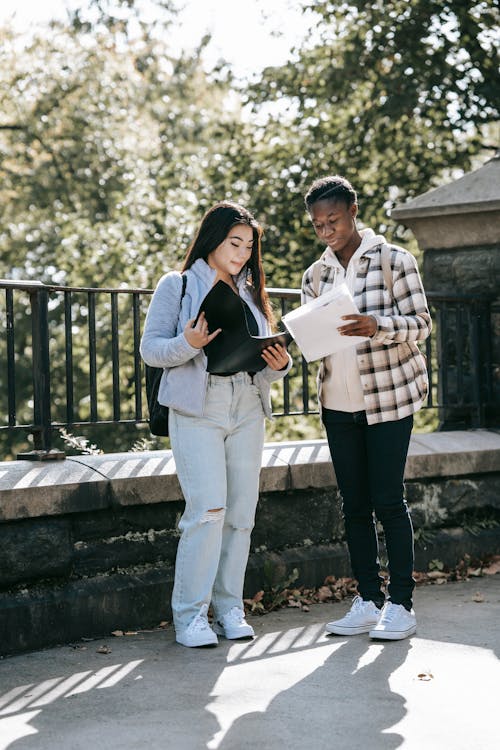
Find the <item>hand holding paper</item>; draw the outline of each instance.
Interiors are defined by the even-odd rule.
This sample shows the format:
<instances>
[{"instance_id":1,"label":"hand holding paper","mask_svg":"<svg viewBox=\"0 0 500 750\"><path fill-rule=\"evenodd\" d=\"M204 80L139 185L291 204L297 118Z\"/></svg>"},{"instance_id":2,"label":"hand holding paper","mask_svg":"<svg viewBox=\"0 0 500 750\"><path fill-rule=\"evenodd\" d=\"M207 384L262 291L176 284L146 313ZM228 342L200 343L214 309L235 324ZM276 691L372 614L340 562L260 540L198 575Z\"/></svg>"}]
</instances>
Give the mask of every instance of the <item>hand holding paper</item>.
<instances>
[{"instance_id":1,"label":"hand holding paper","mask_svg":"<svg viewBox=\"0 0 500 750\"><path fill-rule=\"evenodd\" d=\"M359 314L359 311L346 284L342 283L314 300L305 304L283 316L283 320L296 341L305 359L309 362L337 352L366 340L368 336L345 336L340 333L339 327L346 326L349 322L341 318L346 315Z\"/></svg>"}]
</instances>

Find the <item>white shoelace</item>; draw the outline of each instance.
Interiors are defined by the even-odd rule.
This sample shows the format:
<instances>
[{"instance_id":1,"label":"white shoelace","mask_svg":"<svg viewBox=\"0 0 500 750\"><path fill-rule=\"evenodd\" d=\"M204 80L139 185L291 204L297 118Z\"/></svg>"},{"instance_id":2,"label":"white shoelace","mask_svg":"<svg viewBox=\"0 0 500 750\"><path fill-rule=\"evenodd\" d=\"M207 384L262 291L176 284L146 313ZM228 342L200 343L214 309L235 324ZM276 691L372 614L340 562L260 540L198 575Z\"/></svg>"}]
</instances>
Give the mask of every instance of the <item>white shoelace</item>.
<instances>
[{"instance_id":1,"label":"white shoelace","mask_svg":"<svg viewBox=\"0 0 500 750\"><path fill-rule=\"evenodd\" d=\"M384 606L380 621L391 622L398 613L396 606L389 603Z\"/></svg>"},{"instance_id":2,"label":"white shoelace","mask_svg":"<svg viewBox=\"0 0 500 750\"><path fill-rule=\"evenodd\" d=\"M208 608L204 605L196 616L188 628L194 632L206 630L210 628L207 617Z\"/></svg>"},{"instance_id":3,"label":"white shoelace","mask_svg":"<svg viewBox=\"0 0 500 750\"><path fill-rule=\"evenodd\" d=\"M346 615L346 617L349 617L354 615L361 609L364 602L362 598L359 595L354 598L352 603L351 608Z\"/></svg>"},{"instance_id":4,"label":"white shoelace","mask_svg":"<svg viewBox=\"0 0 500 750\"><path fill-rule=\"evenodd\" d=\"M228 614L230 619L235 622L235 623L240 624L243 622L244 618L244 613L241 609L237 607L233 607Z\"/></svg>"}]
</instances>

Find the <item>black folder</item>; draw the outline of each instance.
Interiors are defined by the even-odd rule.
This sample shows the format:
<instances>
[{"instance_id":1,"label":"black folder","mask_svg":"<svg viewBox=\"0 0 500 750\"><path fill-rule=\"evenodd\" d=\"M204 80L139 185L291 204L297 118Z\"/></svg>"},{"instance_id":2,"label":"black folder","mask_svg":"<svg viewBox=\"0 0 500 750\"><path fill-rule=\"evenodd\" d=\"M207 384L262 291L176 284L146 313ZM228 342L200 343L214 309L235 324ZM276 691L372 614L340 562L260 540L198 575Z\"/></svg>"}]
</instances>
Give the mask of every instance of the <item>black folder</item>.
<instances>
[{"instance_id":1,"label":"black folder","mask_svg":"<svg viewBox=\"0 0 500 750\"><path fill-rule=\"evenodd\" d=\"M263 369L267 365L261 355L262 350L271 345L278 343L286 347L292 340L292 336L287 330L268 336L254 336L249 333L244 304L239 295L235 293L227 283L219 280L208 293L201 304L198 315L204 311L210 333L219 328L223 330L203 349L208 359L208 371L214 374L220 373L224 374L242 371L257 372Z\"/></svg>"}]
</instances>

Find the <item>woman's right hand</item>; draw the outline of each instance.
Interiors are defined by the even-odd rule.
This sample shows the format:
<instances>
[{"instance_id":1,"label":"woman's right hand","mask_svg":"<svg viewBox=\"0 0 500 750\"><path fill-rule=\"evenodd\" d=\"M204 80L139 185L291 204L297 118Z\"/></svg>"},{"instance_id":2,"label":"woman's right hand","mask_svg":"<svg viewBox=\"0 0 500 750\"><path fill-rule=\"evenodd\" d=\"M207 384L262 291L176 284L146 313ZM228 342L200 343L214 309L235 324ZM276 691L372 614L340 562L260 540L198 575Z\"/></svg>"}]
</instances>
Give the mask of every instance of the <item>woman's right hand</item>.
<instances>
[{"instance_id":1,"label":"woman's right hand","mask_svg":"<svg viewBox=\"0 0 500 750\"><path fill-rule=\"evenodd\" d=\"M191 346L195 348L201 349L209 343L223 330L220 328L210 334L208 330L208 324L205 317L205 313L203 311L199 316L195 326L193 325L195 318L188 320L188 321L184 329L184 334L186 339Z\"/></svg>"}]
</instances>

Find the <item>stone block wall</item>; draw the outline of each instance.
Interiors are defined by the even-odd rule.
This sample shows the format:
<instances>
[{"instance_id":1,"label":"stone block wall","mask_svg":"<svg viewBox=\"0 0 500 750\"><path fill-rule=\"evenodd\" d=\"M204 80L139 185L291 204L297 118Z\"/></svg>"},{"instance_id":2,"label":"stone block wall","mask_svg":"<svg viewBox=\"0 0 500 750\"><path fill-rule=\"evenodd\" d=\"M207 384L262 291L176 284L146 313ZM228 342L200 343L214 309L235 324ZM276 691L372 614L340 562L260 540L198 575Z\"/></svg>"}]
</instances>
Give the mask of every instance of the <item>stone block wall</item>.
<instances>
[{"instance_id":1,"label":"stone block wall","mask_svg":"<svg viewBox=\"0 0 500 750\"><path fill-rule=\"evenodd\" d=\"M490 426L498 426L500 418L500 243L451 248L426 249L424 255L424 277L428 280L427 289L443 294L468 294L476 296L479 300L489 298L492 302L490 327L481 327L478 344L480 353L484 359L488 348L492 367L480 368L479 375L482 402L486 404L481 423ZM446 394L440 387L439 402L447 401L452 406L441 409L440 418L445 429L452 429L453 425L465 427L471 425L468 409L463 410L452 404L473 400L474 387L471 372L465 371L459 383L457 379L456 357L460 351L471 357L471 340L467 321L463 318L458 323L451 312L446 319L446 330L439 330L439 319L434 321L437 328L439 357L438 364L441 387L446 374ZM460 349L455 343L456 337L461 338Z\"/></svg>"},{"instance_id":2,"label":"stone block wall","mask_svg":"<svg viewBox=\"0 0 500 750\"><path fill-rule=\"evenodd\" d=\"M111 630L150 627L170 618L170 598L178 537L177 524L184 506L170 451L144 453L70 457L62 462L32 464L23 460L0 465L0 653L5 654L107 633ZM350 576L337 486L325 441L266 444L262 460L261 493L245 585L247 597L261 589L281 585L296 567L299 573L297 585L319 586L327 575ZM407 495L416 531L416 569L425 570L433 559L453 567L466 553L477 558L500 552L500 435L493 429L412 436L407 467Z\"/></svg>"},{"instance_id":3,"label":"stone block wall","mask_svg":"<svg viewBox=\"0 0 500 750\"><path fill-rule=\"evenodd\" d=\"M446 249L426 249L424 254L423 269L424 278L428 280L426 285L429 290L445 294L452 292L466 294L499 296L500 264L500 244L468 247L461 247Z\"/></svg>"}]
</instances>

